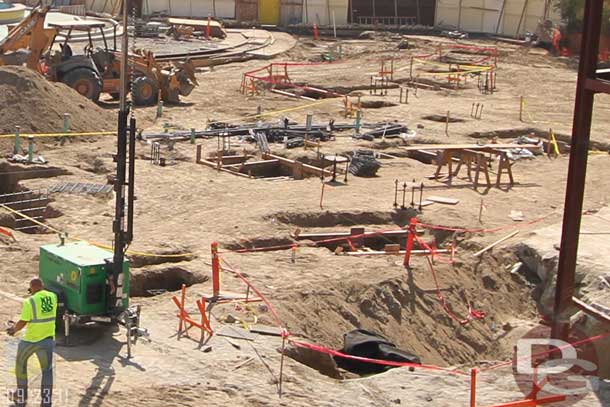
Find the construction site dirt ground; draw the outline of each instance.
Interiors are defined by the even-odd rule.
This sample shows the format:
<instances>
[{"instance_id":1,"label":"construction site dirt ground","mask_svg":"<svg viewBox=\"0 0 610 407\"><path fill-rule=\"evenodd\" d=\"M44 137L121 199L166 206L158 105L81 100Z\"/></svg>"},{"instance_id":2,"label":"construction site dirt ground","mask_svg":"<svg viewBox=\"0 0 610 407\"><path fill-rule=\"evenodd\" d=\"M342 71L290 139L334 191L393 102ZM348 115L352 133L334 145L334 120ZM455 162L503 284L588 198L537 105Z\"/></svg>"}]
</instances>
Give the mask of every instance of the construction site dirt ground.
<instances>
[{"instance_id":1,"label":"construction site dirt ground","mask_svg":"<svg viewBox=\"0 0 610 407\"><path fill-rule=\"evenodd\" d=\"M509 272L518 259L512 246L538 229L561 222L568 163L567 155L520 160L513 166L515 186L473 190L471 183L459 177L450 186L427 178L437 167L406 157L397 139L366 141L352 139L350 130L320 145L323 154L342 154L358 149L376 149L396 158L382 158L377 176L325 184L321 206L321 179L267 181L236 176L195 163L196 147L187 140L176 143L171 151L162 143L161 154L174 164L163 167L150 164L150 144L139 140L136 164L136 202L133 250L134 279L183 269L198 282L187 289L187 308L196 316L195 300L212 291L210 244L218 241L222 258L239 270L270 300L292 337L339 350L345 333L359 326L382 334L396 345L419 356L423 363L464 370L511 359L516 340L540 322L536 286L529 271ZM363 378L343 372L338 380L288 357L284 361L283 397L278 399L281 337L258 335L251 341L212 336L208 352L199 351L196 339L176 339L177 309L171 298L178 293L170 290L154 296L131 298L142 307L142 326L150 331L150 341L138 341L133 359L125 359L124 330L101 326L76 329L72 346L57 346L55 398L57 406L195 406L199 405L264 406L387 406L392 405L465 406L469 399L469 377L439 371L401 368ZM398 88L389 89L387 96L373 96L361 89L362 101L386 101L397 105L364 110L362 122L399 121L418 133L414 143L474 143L497 136L503 142L533 132L543 136L552 128L560 140L569 141L576 83L576 61L551 57L542 50L487 41L469 41L474 44L499 47L496 93L481 95L474 81L457 90L411 90L408 104L398 103ZM259 105L264 113L287 110L262 120L290 119L303 124L307 113L312 113L314 123L353 123L353 118L343 118L340 98L310 102L268 92L248 97L239 92L242 74L268 63L254 60L215 67L197 75L200 85L178 105L164 107L162 118L155 119L156 106L134 110L143 133L204 128L208 122L251 123ZM434 267L449 308L459 317L467 316L469 302L486 317L461 325L449 317L438 300L433 277L425 257L413 257L411 280L400 256L359 257L335 254L325 247L298 247L293 263L291 249L253 253L237 253L234 249L292 244L291 233L345 231L361 225L368 230L397 230L416 214L419 222L470 229L491 229L519 224L519 234L477 259L472 254L511 231L458 234L434 232L439 245L458 239L456 259L452 266L439 260ZM342 40L344 59L333 63L290 67L291 80L323 88L347 89L368 85L383 57L396 57L394 79L409 78L409 55L434 51L438 43L452 41L436 37L409 37L412 49L397 50L398 41L389 36L371 40ZM112 158L117 145L114 137L74 138L63 144L54 138L37 139L36 149L52 166L66 170L69 174L19 181L26 188L47 188L59 181L105 183L115 167ZM111 245L114 195L53 194L51 206L58 216L46 222L74 238ZM1 263L2 320L16 320L29 279L37 275L39 246L59 241L55 233L26 234L15 232L17 241L0 243ZM597 96L592 136L596 151L589 156L585 208L589 217L609 204L610 192L607 177L610 160L610 96ZM523 398L509 367L480 374L477 405L489 405ZM394 209L394 181L424 183L423 199L432 195L460 199L457 205L434 204L421 211ZM275 325L268 307L255 304L248 308L224 305L213 308L212 327L217 330L233 323ZM294 48L271 62L317 62L331 41L314 42L302 37ZM14 378L10 371L16 340L1 333L2 389L12 389ZM574 402L575 406L610 406L610 386L603 380L600 389ZM315 161L316 151L271 144L271 152L294 159ZM223 273L222 291L244 294L246 286L231 274ZM450 124L423 119L425 115L447 115L464 121ZM205 155L217 152L217 139L199 140ZM231 148L237 152L257 150L255 145L234 139ZM481 120L471 118L472 103L484 104ZM193 253L184 259L153 256L171 253ZM112 123L91 123L90 131L112 128ZM520 224L510 218L511 211L523 212ZM520 96L526 98L522 122L519 118ZM13 142L2 140L3 153L9 153ZM3 169L17 174L25 168L15 165ZM113 111L116 102L104 100L106 110ZM610 228L610 221L599 220L601 230ZM311 357L314 365L323 363L322 358ZM481 201L485 207L479 223Z\"/></svg>"}]
</instances>

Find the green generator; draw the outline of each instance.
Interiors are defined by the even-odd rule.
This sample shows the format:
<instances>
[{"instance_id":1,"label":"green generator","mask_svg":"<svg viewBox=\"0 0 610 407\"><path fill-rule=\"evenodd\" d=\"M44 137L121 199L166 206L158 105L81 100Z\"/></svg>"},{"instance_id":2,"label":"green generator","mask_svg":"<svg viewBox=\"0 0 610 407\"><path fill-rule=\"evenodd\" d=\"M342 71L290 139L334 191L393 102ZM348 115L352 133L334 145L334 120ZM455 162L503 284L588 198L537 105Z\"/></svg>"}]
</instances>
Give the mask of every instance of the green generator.
<instances>
[{"instance_id":1,"label":"green generator","mask_svg":"<svg viewBox=\"0 0 610 407\"><path fill-rule=\"evenodd\" d=\"M122 271L115 280L111 278L113 268L112 259L113 253L84 242L73 242L40 246L39 276L48 290L58 295L58 323L64 322L65 334L68 338L70 324L81 324L91 322L125 322L126 312L130 310L129 301L129 265L127 261L123 261Z\"/></svg>"}]
</instances>

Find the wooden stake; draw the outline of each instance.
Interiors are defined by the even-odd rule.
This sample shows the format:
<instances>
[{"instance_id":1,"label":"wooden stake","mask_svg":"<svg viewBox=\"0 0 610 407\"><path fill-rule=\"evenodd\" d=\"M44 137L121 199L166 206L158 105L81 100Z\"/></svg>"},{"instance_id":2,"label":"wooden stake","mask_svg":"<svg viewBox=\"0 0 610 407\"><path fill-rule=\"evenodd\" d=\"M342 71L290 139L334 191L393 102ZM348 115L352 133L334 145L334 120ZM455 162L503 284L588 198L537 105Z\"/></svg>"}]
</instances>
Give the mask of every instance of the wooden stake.
<instances>
[{"instance_id":1,"label":"wooden stake","mask_svg":"<svg viewBox=\"0 0 610 407\"><path fill-rule=\"evenodd\" d=\"M472 368L471 371L471 384L470 403L470 407L476 407L476 396L477 376L477 372L476 368Z\"/></svg>"},{"instance_id":2,"label":"wooden stake","mask_svg":"<svg viewBox=\"0 0 610 407\"><path fill-rule=\"evenodd\" d=\"M284 335L282 335L282 350L280 363L279 380L279 396L281 399L282 395L283 375L284 358L285 350L285 341L286 339Z\"/></svg>"},{"instance_id":3,"label":"wooden stake","mask_svg":"<svg viewBox=\"0 0 610 407\"><path fill-rule=\"evenodd\" d=\"M323 180L322 182L321 192L320 201L320 209L323 209L323 202L324 192L324 188L325 184Z\"/></svg>"},{"instance_id":4,"label":"wooden stake","mask_svg":"<svg viewBox=\"0 0 610 407\"><path fill-rule=\"evenodd\" d=\"M520 104L519 115L519 119L522 123L523 121L523 117L524 103L524 97L522 96L520 96Z\"/></svg>"},{"instance_id":5,"label":"wooden stake","mask_svg":"<svg viewBox=\"0 0 610 407\"><path fill-rule=\"evenodd\" d=\"M410 80L413 80L413 64L414 60L413 57L411 57L410 62L410 70L409 72Z\"/></svg>"},{"instance_id":6,"label":"wooden stake","mask_svg":"<svg viewBox=\"0 0 610 407\"><path fill-rule=\"evenodd\" d=\"M501 243L513 237L519 233L519 231L515 231L508 235L507 235L493 243L489 245L477 252L473 255L474 257L478 257L487 251L491 249Z\"/></svg>"},{"instance_id":7,"label":"wooden stake","mask_svg":"<svg viewBox=\"0 0 610 407\"><path fill-rule=\"evenodd\" d=\"M450 112L448 109L446 117L446 122L445 133L447 137L449 136L448 132L448 128L450 119Z\"/></svg>"},{"instance_id":8,"label":"wooden stake","mask_svg":"<svg viewBox=\"0 0 610 407\"><path fill-rule=\"evenodd\" d=\"M177 338L180 339L181 335L182 335L183 325L183 318L185 317L184 313L185 305L186 285L182 283L181 290L181 299L180 303L181 307L180 312L180 318L178 332ZM186 328L186 325L184 325L184 328Z\"/></svg>"},{"instance_id":9,"label":"wooden stake","mask_svg":"<svg viewBox=\"0 0 610 407\"><path fill-rule=\"evenodd\" d=\"M482 223L482 215L484 207L484 201L485 200L481 199L480 204L479 217L478 219L479 223Z\"/></svg>"}]
</instances>

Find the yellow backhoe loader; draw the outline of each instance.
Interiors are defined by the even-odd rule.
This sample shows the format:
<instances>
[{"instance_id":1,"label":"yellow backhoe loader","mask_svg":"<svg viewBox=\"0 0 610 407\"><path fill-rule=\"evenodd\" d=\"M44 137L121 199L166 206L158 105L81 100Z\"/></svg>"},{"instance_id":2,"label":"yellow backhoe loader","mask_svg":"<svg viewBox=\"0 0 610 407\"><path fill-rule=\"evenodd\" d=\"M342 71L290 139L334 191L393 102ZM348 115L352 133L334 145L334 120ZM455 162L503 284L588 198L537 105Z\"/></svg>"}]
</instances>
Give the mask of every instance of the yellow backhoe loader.
<instances>
[{"instance_id":1,"label":"yellow backhoe loader","mask_svg":"<svg viewBox=\"0 0 610 407\"><path fill-rule=\"evenodd\" d=\"M50 80L65 83L87 98L97 102L101 92L108 93L114 96L118 95L120 85L119 78L121 55L116 49L116 37L114 49L110 49L104 32L105 23L97 21L77 21L66 24L48 24L49 28L44 28L44 22L49 7L33 9L30 15L9 31L8 36L0 42L0 65L25 65L29 68L40 72ZM146 51L130 54L128 63L133 69L132 97L135 105L151 105L156 103L159 97L166 102L177 103L180 96L188 96L198 83L195 77L195 69L191 61L176 62L162 66L156 62L153 53ZM87 32L88 42L82 55L74 55L70 43L74 31ZM104 47L96 47L93 42L91 32L99 30ZM58 44L55 40L62 37L63 41Z\"/></svg>"}]
</instances>

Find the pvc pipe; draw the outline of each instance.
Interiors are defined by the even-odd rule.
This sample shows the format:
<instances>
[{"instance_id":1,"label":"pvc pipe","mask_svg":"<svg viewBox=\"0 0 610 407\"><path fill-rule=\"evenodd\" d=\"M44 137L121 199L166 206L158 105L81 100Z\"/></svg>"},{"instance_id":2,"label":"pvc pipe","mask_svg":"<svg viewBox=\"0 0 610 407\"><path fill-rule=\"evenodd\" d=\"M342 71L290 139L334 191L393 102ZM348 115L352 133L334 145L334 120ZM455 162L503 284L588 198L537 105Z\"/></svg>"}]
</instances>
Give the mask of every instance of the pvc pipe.
<instances>
[{"instance_id":1,"label":"pvc pipe","mask_svg":"<svg viewBox=\"0 0 610 407\"><path fill-rule=\"evenodd\" d=\"M15 126L15 137L14 152L15 154L19 154L21 152L20 139L20 126Z\"/></svg>"},{"instance_id":2,"label":"pvc pipe","mask_svg":"<svg viewBox=\"0 0 610 407\"><path fill-rule=\"evenodd\" d=\"M70 114L68 113L64 113L63 118L63 132L67 134L68 133L70 132Z\"/></svg>"},{"instance_id":3,"label":"pvc pipe","mask_svg":"<svg viewBox=\"0 0 610 407\"><path fill-rule=\"evenodd\" d=\"M33 162L33 155L34 141L34 137L30 135L29 137L28 135L28 162Z\"/></svg>"}]
</instances>

